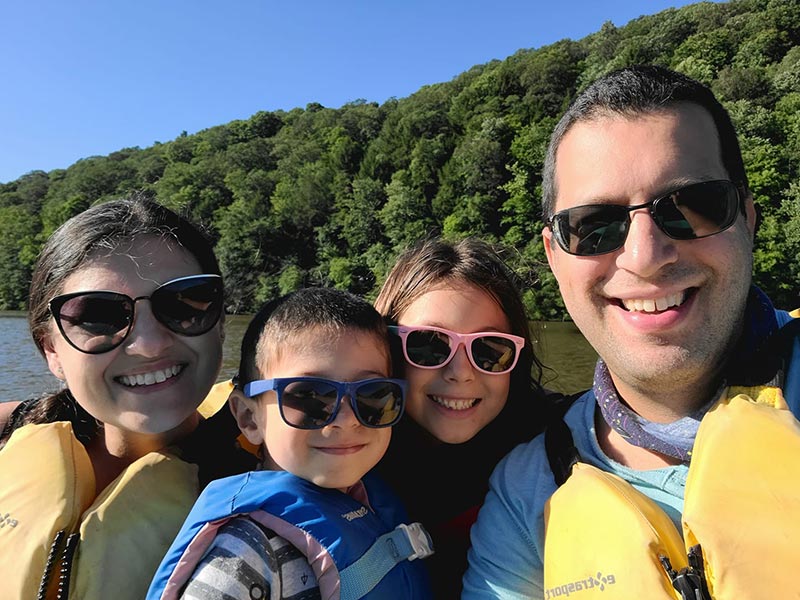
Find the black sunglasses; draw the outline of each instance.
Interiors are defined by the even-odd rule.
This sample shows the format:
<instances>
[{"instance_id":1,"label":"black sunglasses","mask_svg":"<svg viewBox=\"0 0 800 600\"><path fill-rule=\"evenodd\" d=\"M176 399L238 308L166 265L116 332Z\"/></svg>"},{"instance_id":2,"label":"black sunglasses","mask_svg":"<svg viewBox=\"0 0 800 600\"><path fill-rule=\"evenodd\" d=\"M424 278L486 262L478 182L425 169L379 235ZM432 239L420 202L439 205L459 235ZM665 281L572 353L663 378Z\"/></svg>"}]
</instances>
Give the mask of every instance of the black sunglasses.
<instances>
[{"instance_id":1,"label":"black sunglasses","mask_svg":"<svg viewBox=\"0 0 800 600\"><path fill-rule=\"evenodd\" d=\"M392 426L399 420L403 412L406 381L397 379L376 378L351 382L344 382L314 377L289 377L253 381L244 385L242 389L245 396L250 398L275 389L281 416L285 423L292 427L300 429L320 429L333 422L339 411L342 398L347 395L350 399L350 405L358 421L363 425L370 428L380 428Z\"/></svg>"},{"instance_id":2,"label":"black sunglasses","mask_svg":"<svg viewBox=\"0 0 800 600\"><path fill-rule=\"evenodd\" d=\"M628 206L612 204L592 204L573 207L558 212L545 224L550 228L557 243L567 253L578 256L594 256L613 252L623 247L630 227L630 212L646 207L659 229L672 239L687 240L709 237L728 229L735 221L739 210L743 211L741 199L737 185L727 180L714 180L687 185L643 204Z\"/></svg>"},{"instance_id":3,"label":"black sunglasses","mask_svg":"<svg viewBox=\"0 0 800 600\"><path fill-rule=\"evenodd\" d=\"M219 320L223 309L223 285L221 276L213 274L203 274L173 279L156 288L151 295L133 298L121 293L110 291L85 291L56 296L49 303L49 310L65 340L75 349L88 354L98 354L110 351L122 344L132 329L134 322L134 309L137 301L149 298L155 318L172 332L185 336L199 336L211 330Z\"/></svg>"}]
</instances>

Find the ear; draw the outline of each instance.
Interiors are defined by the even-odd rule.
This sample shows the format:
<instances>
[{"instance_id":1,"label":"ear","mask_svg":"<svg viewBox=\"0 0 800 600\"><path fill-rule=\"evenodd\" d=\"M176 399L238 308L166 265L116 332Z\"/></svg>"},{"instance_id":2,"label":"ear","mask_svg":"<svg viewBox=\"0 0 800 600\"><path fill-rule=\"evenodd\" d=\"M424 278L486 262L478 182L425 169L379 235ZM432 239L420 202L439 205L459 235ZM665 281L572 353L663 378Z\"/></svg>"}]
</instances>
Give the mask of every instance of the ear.
<instances>
[{"instance_id":1,"label":"ear","mask_svg":"<svg viewBox=\"0 0 800 600\"><path fill-rule=\"evenodd\" d=\"M757 214L753 199L752 192L748 190L744 202L745 215L751 240L752 241L754 240L755 232L757 225Z\"/></svg>"},{"instance_id":2,"label":"ear","mask_svg":"<svg viewBox=\"0 0 800 600\"><path fill-rule=\"evenodd\" d=\"M242 433L250 443L256 446L261 446L264 442L264 432L256 417L255 412L258 407L258 403L248 398L238 389L234 389L231 393L228 399L229 407Z\"/></svg>"},{"instance_id":3,"label":"ear","mask_svg":"<svg viewBox=\"0 0 800 600\"><path fill-rule=\"evenodd\" d=\"M53 346L49 337L45 337L43 341L43 348L48 367L52 374L59 379L63 381L65 378L62 366L58 354L53 347Z\"/></svg>"},{"instance_id":4,"label":"ear","mask_svg":"<svg viewBox=\"0 0 800 600\"><path fill-rule=\"evenodd\" d=\"M545 251L549 266L554 275L556 275L556 271L554 267L554 251L552 245L554 242L552 238L553 233L549 227L545 226L542 230L542 237Z\"/></svg>"}]
</instances>

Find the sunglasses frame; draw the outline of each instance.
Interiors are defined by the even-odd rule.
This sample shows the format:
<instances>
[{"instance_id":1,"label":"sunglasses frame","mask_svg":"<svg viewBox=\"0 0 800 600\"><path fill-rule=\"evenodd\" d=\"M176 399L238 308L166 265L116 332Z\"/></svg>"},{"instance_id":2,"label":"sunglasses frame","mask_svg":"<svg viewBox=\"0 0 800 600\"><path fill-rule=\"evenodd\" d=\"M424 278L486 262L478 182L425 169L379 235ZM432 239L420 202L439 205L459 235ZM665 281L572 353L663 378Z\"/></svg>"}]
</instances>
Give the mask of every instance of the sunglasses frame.
<instances>
[{"instance_id":1,"label":"sunglasses frame","mask_svg":"<svg viewBox=\"0 0 800 600\"><path fill-rule=\"evenodd\" d=\"M192 333L175 331L164 322L156 311L153 311L153 315L159 323L173 333L188 337L196 337L204 334L211 330L219 321L224 311L223 305L224 293L221 274L199 274L172 279L158 286L150 295L133 298L123 293L111 290L88 290L55 296L48 303L48 311L55 322L62 336L70 346L82 353L93 355L106 353L122 345L133 329L136 319L135 304L140 300L149 299L160 290L167 286L183 281L195 279L202 279L208 281L219 281L218 301L220 305L219 315L206 329ZM105 347L101 350L86 350L81 348L74 342L70 338L65 331L62 322L61 310L66 303L74 298L98 293L116 296L131 303L133 307L127 326L118 342L109 347Z\"/></svg>"},{"instance_id":2,"label":"sunglasses frame","mask_svg":"<svg viewBox=\"0 0 800 600\"><path fill-rule=\"evenodd\" d=\"M556 212L545 224L551 231L559 247L571 256L588 257L599 256L617 251L623 247L630 229L631 220L630 213L641 208L647 208L649 213L659 230L671 239L680 240L690 240L707 238L727 230L734 224L740 211L744 215L744 195L739 184L725 179L702 181L682 186L642 204L629 206L598 203L575 206ZM705 186L710 184L715 185L723 184L729 190L733 189L736 196L737 209L731 211L731 215L728 220L720 226L719 230L703 235L688 237L675 236L665 229L657 212L657 207L661 201L669 200L677 193L696 186ZM622 223L624 227L624 232L618 246L600 252L590 253L573 252L569 247L569 242L564 236L562 229L562 223L569 221L569 212L589 207L613 207L613 210L626 211L626 218Z\"/></svg>"},{"instance_id":3,"label":"sunglasses frame","mask_svg":"<svg viewBox=\"0 0 800 600\"><path fill-rule=\"evenodd\" d=\"M422 369L438 369L447 366L452 360L459 348L463 345L467 356L472 366L481 373L491 375L504 375L510 373L517 364L525 345L525 339L517 335L496 331L487 331L464 334L434 326L388 326L389 331L401 337L401 345L405 359L411 366ZM420 365L411 360L408 353L407 339L409 334L417 331L431 331L445 334L456 343L450 343L450 354L441 364L426 366ZM472 341L483 337L498 337L513 342L516 352L510 367L502 372L488 371L478 365L472 353Z\"/></svg>"},{"instance_id":4,"label":"sunglasses frame","mask_svg":"<svg viewBox=\"0 0 800 600\"><path fill-rule=\"evenodd\" d=\"M299 376L295 377L283 377L260 380L255 380L241 386L243 394L249 399L269 391L275 391L281 418L290 427L303 430L315 430L322 429L332 423L338 415L341 407L342 400L346 395L350 400L350 407L359 423L365 427L373 429L380 429L393 426L398 422L404 413L407 390L407 383L405 379L382 378L373 378L348 382L343 382L320 377ZM298 382L314 382L327 384L335 388L337 393L336 403L332 412L325 422L317 426L305 427L290 423L284 413L283 393L288 385ZM358 408L357 395L357 389L361 386L379 382L397 385L400 390L400 408L396 417L389 423L377 425L368 424L362 417Z\"/></svg>"}]
</instances>

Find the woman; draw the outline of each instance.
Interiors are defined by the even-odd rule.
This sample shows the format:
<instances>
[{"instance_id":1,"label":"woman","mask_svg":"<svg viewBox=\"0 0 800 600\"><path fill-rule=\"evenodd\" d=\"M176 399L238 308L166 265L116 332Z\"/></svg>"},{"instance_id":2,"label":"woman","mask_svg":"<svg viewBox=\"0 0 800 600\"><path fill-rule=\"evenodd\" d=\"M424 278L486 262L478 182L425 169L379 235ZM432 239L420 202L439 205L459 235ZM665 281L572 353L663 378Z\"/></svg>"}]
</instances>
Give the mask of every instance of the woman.
<instances>
[{"instance_id":1,"label":"woman","mask_svg":"<svg viewBox=\"0 0 800 600\"><path fill-rule=\"evenodd\" d=\"M377 469L402 497L412 519L423 523L433 537L435 554L428 559L436 599L459 598L469 542L469 530L487 491L489 477L495 464L516 445L528 440L541 431L545 415L544 391L538 383L542 368L533 351L527 316L514 276L491 246L472 238L456 243L435 239L420 244L402 254L388 276L376 300L376 308L397 326L398 355L406 358L400 370L408 381L406 417L396 426L389 451Z\"/></svg>"},{"instance_id":2,"label":"woman","mask_svg":"<svg viewBox=\"0 0 800 600\"><path fill-rule=\"evenodd\" d=\"M215 382L221 366L223 331L223 284L211 244L191 223L153 201L137 196L95 206L65 222L47 241L34 268L29 297L29 323L33 338L53 374L64 382L64 390L52 396L17 405L0 437L0 507L14 523L0 529L0 575L7 597L74 598L107 597L141 599L160 560L198 494L201 481L250 466L234 447L235 427L227 410L204 422L197 409Z\"/></svg>"}]
</instances>

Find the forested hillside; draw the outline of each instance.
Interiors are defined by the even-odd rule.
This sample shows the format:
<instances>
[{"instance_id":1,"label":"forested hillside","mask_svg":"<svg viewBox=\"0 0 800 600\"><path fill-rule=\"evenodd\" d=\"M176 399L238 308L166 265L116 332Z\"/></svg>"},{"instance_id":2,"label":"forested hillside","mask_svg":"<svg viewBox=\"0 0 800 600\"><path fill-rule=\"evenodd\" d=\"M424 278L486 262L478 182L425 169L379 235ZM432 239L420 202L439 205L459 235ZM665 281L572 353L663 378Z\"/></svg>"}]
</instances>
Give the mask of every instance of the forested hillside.
<instances>
[{"instance_id":1,"label":"forested hillside","mask_svg":"<svg viewBox=\"0 0 800 600\"><path fill-rule=\"evenodd\" d=\"M710 85L729 110L737 127L760 219L756 248L756 281L781 307L800 307L800 0L737 0L727 3L700 3L639 18L619 28L610 23L580 41L566 40L534 50L523 49L506 59L475 66L451 81L421 88L415 95L381 104L357 101L336 109L313 104L286 112L266 112L146 148L127 148L106 156L86 158L63 170L33 172L0 187L0 309L24 309L31 268L44 238L67 218L92 205L140 188L205 226L214 237L228 287L230 311L247 312L266 299L305 285L333 285L372 297L398 250L423 236L438 232L452 238L475 234L500 244L524 281L531 316L537 319L561 319L565 315L554 281L548 272L540 238L540 173L550 130L575 93L604 72L633 63L654 63L674 68Z\"/></svg>"}]
</instances>

